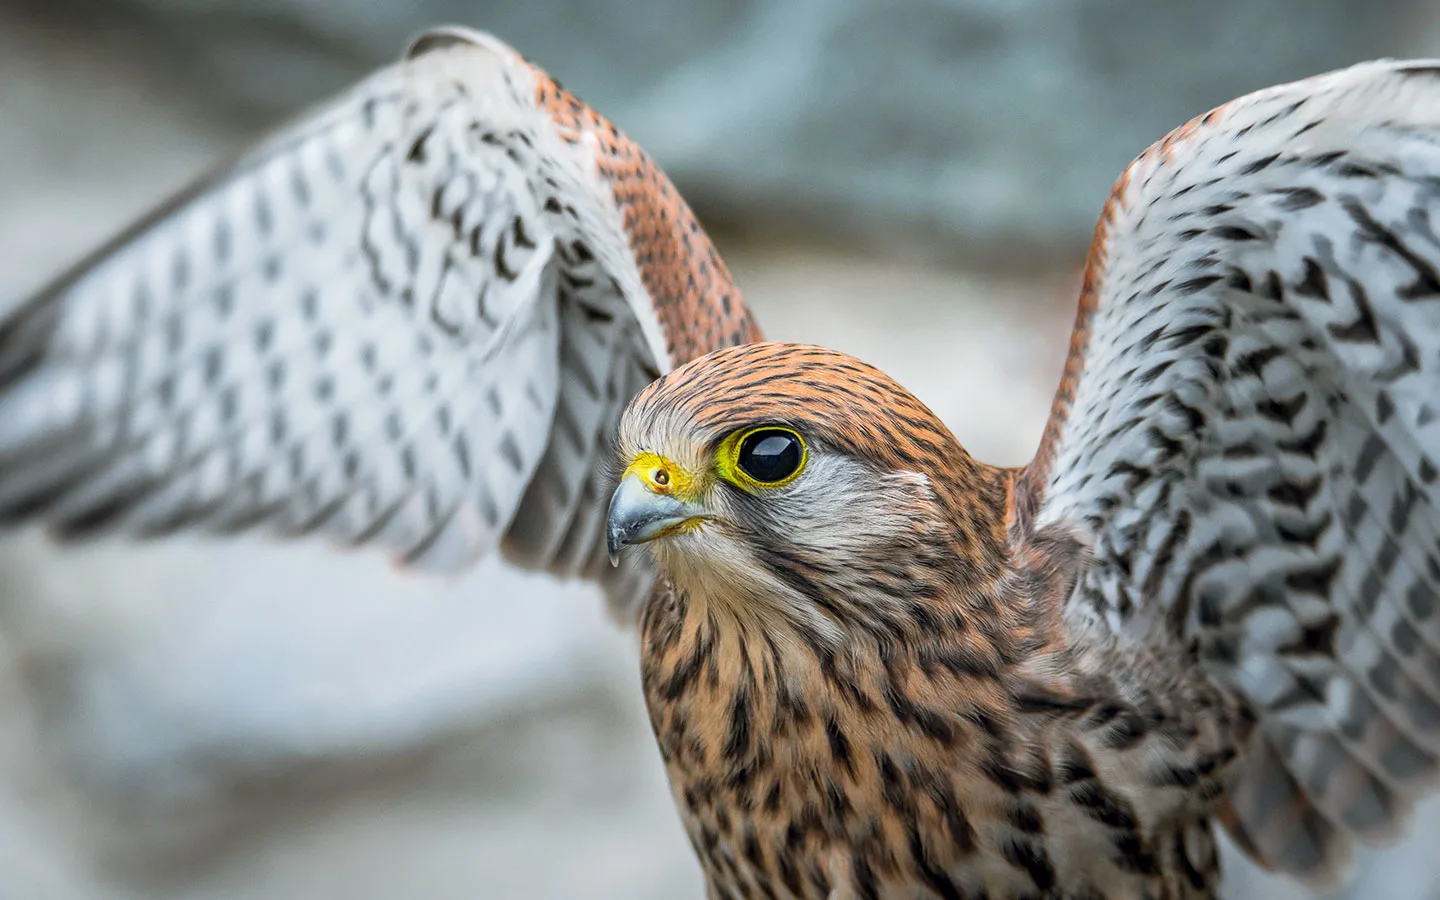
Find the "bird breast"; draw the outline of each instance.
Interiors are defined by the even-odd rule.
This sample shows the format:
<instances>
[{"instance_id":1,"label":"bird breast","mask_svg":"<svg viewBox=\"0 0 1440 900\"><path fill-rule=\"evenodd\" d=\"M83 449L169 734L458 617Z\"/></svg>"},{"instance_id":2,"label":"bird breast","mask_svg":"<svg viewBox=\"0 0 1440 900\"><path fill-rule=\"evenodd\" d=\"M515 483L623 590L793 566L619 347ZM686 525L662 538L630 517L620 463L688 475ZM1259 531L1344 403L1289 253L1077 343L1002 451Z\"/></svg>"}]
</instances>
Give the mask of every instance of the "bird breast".
<instances>
[{"instance_id":1,"label":"bird breast","mask_svg":"<svg viewBox=\"0 0 1440 900\"><path fill-rule=\"evenodd\" d=\"M987 663L946 651L946 636L934 633L927 650L827 641L773 619L748 618L721 604L661 587L642 622L642 675L652 723L682 817L715 896L836 897L1209 897L1216 868L1206 800L1188 788L1159 799L1136 760L1167 760L1174 781L1181 760L1190 767L1189 787L1218 773L1220 758L1197 762L1201 740L1183 736L1179 711L1149 709L1148 719L1133 705L1113 698L1121 686L1090 678L1091 697L1064 696L1023 677L1027 661ZM1050 659L1045 682L1063 666Z\"/></svg>"}]
</instances>

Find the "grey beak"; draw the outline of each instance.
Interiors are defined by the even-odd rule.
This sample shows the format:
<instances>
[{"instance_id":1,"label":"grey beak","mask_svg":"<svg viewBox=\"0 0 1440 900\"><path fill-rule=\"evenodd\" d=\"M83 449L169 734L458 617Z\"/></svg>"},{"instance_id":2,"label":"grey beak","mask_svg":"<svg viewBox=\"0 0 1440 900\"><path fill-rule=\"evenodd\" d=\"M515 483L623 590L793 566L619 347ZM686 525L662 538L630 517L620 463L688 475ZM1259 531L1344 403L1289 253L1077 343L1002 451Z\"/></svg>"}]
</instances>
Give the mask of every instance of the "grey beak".
<instances>
[{"instance_id":1,"label":"grey beak","mask_svg":"<svg viewBox=\"0 0 1440 900\"><path fill-rule=\"evenodd\" d=\"M698 513L689 505L669 495L652 491L638 473L631 472L625 475L616 489L609 504L606 527L607 547L611 564L618 565L620 550L623 546L647 542L660 536L667 529L698 517Z\"/></svg>"}]
</instances>

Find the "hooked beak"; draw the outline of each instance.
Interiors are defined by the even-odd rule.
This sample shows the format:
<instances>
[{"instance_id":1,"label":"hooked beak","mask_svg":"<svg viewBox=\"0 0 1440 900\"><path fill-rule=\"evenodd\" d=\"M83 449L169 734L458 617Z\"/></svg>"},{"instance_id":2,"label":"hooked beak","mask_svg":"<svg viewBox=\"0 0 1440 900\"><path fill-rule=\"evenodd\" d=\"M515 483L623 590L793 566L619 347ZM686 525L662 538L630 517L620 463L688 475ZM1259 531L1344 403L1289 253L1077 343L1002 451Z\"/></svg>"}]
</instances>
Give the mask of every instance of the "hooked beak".
<instances>
[{"instance_id":1,"label":"hooked beak","mask_svg":"<svg viewBox=\"0 0 1440 900\"><path fill-rule=\"evenodd\" d=\"M618 565L620 549L624 546L649 542L678 530L687 523L702 518L704 514L693 504L685 502L669 494L654 490L640 472L632 470L623 476L611 499L608 510L606 532L609 557L612 566Z\"/></svg>"}]
</instances>

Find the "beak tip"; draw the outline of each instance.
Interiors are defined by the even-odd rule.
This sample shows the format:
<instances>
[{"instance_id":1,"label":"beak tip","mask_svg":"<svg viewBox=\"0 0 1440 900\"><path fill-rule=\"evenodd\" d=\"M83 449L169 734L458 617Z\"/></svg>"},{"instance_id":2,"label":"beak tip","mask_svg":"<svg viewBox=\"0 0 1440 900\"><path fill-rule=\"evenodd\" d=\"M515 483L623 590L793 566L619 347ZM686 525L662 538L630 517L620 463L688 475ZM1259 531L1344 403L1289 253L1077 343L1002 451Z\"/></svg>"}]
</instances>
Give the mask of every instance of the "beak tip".
<instances>
[{"instance_id":1,"label":"beak tip","mask_svg":"<svg viewBox=\"0 0 1440 900\"><path fill-rule=\"evenodd\" d=\"M620 551L625 542L622 530L616 527L612 520L607 526L606 543L608 559L612 567L618 567L620 556Z\"/></svg>"},{"instance_id":2,"label":"beak tip","mask_svg":"<svg viewBox=\"0 0 1440 900\"><path fill-rule=\"evenodd\" d=\"M625 546L647 542L663 534L667 528L694 517L694 511L679 500L669 495L655 493L634 473L624 476L611 498L606 517L606 542L609 561L613 567L619 565L621 551Z\"/></svg>"}]
</instances>

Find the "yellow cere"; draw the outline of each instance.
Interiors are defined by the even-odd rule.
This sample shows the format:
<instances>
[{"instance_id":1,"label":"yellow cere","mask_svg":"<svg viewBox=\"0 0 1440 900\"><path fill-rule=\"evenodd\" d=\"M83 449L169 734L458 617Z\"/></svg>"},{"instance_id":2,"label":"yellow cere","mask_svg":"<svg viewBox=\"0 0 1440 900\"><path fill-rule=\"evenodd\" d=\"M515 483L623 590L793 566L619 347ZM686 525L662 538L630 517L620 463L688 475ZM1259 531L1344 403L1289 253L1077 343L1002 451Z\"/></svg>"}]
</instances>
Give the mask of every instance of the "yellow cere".
<instances>
[{"instance_id":1,"label":"yellow cere","mask_svg":"<svg viewBox=\"0 0 1440 900\"><path fill-rule=\"evenodd\" d=\"M808 446L802 436L794 430L773 425L766 425L734 432L722 441L716 453L716 465L720 476L731 483L750 491L773 489L785 486L793 481L804 472L808 459ZM783 431L793 435L800 444L802 454L800 463L792 474L783 479L773 482L760 482L747 473L738 465L739 452L746 438L758 431Z\"/></svg>"},{"instance_id":2,"label":"yellow cere","mask_svg":"<svg viewBox=\"0 0 1440 900\"><path fill-rule=\"evenodd\" d=\"M647 451L637 455L627 469L624 475L637 474L643 480L651 491L660 494L668 494L686 502L696 500L703 487L692 474L659 454Z\"/></svg>"}]
</instances>

